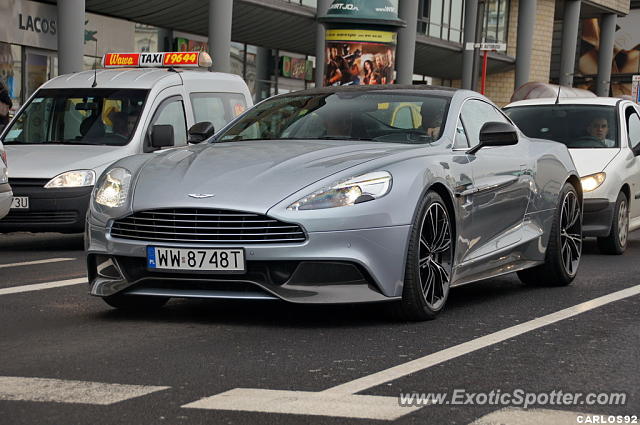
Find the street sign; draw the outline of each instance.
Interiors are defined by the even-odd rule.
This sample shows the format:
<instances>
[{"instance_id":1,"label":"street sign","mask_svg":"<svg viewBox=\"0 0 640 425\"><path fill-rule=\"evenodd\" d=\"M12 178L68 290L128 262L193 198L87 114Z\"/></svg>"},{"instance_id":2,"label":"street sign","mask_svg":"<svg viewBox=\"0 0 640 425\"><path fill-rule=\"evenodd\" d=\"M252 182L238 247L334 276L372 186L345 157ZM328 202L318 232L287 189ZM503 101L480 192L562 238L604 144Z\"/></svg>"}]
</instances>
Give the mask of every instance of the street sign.
<instances>
[{"instance_id":1,"label":"street sign","mask_svg":"<svg viewBox=\"0 0 640 425\"><path fill-rule=\"evenodd\" d=\"M473 50L477 48L482 51L506 51L507 48L506 43L479 43L467 42L465 46L465 50Z\"/></svg>"}]
</instances>

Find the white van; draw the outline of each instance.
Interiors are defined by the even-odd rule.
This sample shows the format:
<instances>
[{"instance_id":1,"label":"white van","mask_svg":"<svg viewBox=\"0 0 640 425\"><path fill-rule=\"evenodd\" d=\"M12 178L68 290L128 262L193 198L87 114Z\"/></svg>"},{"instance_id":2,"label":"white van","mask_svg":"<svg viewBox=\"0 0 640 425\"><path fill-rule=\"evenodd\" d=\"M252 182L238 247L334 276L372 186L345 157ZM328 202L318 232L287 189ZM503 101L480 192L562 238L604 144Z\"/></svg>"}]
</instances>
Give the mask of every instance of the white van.
<instances>
[{"instance_id":1,"label":"white van","mask_svg":"<svg viewBox=\"0 0 640 425\"><path fill-rule=\"evenodd\" d=\"M86 213L92 189L97 178L108 165L125 156L181 146L204 140L252 105L251 95L244 81L237 75L176 68L210 66L211 60L207 53L170 53L115 53L104 55L103 65L106 69L58 76L41 86L24 105L0 136L10 163L9 182L13 190L13 200L10 212L0 223L0 232L23 231L83 232Z\"/></svg>"}]
</instances>

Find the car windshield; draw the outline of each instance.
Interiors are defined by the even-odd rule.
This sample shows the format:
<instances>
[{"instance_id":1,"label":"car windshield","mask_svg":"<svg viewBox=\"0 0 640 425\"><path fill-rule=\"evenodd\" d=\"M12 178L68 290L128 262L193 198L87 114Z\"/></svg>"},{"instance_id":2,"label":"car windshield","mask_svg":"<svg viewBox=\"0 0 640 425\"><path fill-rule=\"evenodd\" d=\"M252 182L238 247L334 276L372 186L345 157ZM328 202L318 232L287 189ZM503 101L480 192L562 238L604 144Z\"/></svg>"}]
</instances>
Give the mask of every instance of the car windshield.
<instances>
[{"instance_id":1,"label":"car windshield","mask_svg":"<svg viewBox=\"0 0 640 425\"><path fill-rule=\"evenodd\" d=\"M37 92L30 102L14 120L5 135L3 142L8 145L15 144L71 144L94 145L111 145L118 146L125 145L131 140L147 96L148 90L113 89L44 89Z\"/></svg>"},{"instance_id":2,"label":"car windshield","mask_svg":"<svg viewBox=\"0 0 640 425\"><path fill-rule=\"evenodd\" d=\"M529 137L552 140L563 143L569 148L614 148L619 147L619 140L616 123L614 106L592 105L534 105L508 108L504 111L515 123L525 135Z\"/></svg>"},{"instance_id":3,"label":"car windshield","mask_svg":"<svg viewBox=\"0 0 640 425\"><path fill-rule=\"evenodd\" d=\"M342 140L357 140L399 143L431 143L439 138L443 127L450 98L433 95L375 91L344 91L331 93L306 94L279 96L261 103L243 115L238 121L216 138L216 142L228 142L252 140L315 140L319 139Z\"/></svg>"}]
</instances>

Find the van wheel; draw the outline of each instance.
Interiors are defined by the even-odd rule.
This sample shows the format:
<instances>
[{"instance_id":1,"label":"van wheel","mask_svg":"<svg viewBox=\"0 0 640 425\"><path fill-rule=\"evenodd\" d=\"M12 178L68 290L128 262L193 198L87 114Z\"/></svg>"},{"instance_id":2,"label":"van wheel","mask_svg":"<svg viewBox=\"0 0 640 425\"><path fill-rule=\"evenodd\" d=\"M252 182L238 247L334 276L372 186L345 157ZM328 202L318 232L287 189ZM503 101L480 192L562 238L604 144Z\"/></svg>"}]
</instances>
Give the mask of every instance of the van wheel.
<instances>
[{"instance_id":1,"label":"van wheel","mask_svg":"<svg viewBox=\"0 0 640 425\"><path fill-rule=\"evenodd\" d=\"M608 236L598 238L598 246L601 252L605 254L616 255L622 255L626 249L628 239L629 225L629 212L627 196L623 192L619 192L614 209L614 213L610 233Z\"/></svg>"}]
</instances>

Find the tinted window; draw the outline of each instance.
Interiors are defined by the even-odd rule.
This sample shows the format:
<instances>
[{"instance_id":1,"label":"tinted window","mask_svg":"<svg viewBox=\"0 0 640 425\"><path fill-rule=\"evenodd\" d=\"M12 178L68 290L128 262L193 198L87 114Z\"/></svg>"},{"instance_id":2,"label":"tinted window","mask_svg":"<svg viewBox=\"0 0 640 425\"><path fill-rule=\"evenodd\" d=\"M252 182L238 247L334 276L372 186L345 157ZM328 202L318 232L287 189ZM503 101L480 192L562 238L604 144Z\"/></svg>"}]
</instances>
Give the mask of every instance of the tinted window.
<instances>
[{"instance_id":1,"label":"tinted window","mask_svg":"<svg viewBox=\"0 0 640 425\"><path fill-rule=\"evenodd\" d=\"M570 148L605 148L618 147L619 143L614 106L590 105L533 105L509 108L504 111L528 137L553 140L563 143Z\"/></svg>"},{"instance_id":2,"label":"tinted window","mask_svg":"<svg viewBox=\"0 0 640 425\"><path fill-rule=\"evenodd\" d=\"M466 135L471 146L476 146L479 142L479 137L480 131L483 125L488 122L503 122L511 124L495 107L483 101L473 99L466 102L462 108L461 117L463 123L466 130Z\"/></svg>"},{"instance_id":3,"label":"tinted window","mask_svg":"<svg viewBox=\"0 0 640 425\"><path fill-rule=\"evenodd\" d=\"M301 140L320 139L351 139L398 143L430 143L438 139L445 120L450 98L433 95L376 91L354 91L343 92L278 96L263 102L246 113L238 122L219 137L218 141L293 139ZM411 115L412 109L420 114L423 122L414 124ZM400 110L405 108L409 116L397 115L405 113Z\"/></svg>"},{"instance_id":4,"label":"tinted window","mask_svg":"<svg viewBox=\"0 0 640 425\"><path fill-rule=\"evenodd\" d=\"M132 137L145 102L147 90L97 89L45 89L39 91L24 110L14 120L3 141L7 144L51 144L126 145Z\"/></svg>"}]
</instances>

